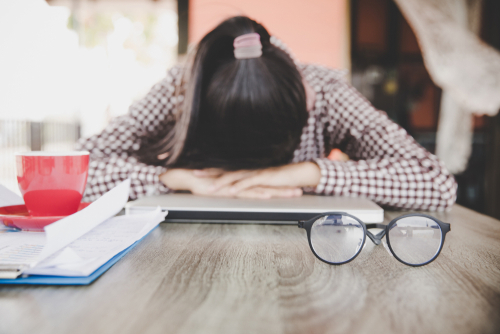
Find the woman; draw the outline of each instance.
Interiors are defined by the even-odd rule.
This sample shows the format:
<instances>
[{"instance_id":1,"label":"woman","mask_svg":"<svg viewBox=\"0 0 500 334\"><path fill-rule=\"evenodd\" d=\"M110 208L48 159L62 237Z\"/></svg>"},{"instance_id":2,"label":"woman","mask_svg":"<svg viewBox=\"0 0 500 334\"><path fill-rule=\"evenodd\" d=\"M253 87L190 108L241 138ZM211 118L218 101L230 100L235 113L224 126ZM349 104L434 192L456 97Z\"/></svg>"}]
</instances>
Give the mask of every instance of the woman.
<instances>
[{"instance_id":1,"label":"woman","mask_svg":"<svg viewBox=\"0 0 500 334\"><path fill-rule=\"evenodd\" d=\"M340 72L315 65L296 64L285 50L274 44L266 28L246 17L234 17L223 22L201 40L189 69L176 66L169 71L166 78L154 86L145 98L132 105L128 115L116 118L101 134L80 141L78 148L90 151L92 157L85 200L94 200L126 177L132 180L131 200L141 196L183 190L202 195L260 198L301 196L303 192L321 195L362 196L367 197L386 207L425 210L446 210L455 202L457 184L439 160L419 145L384 113L375 109L353 88L343 81ZM334 148L342 150L351 160L330 160L326 156Z\"/></svg>"}]
</instances>

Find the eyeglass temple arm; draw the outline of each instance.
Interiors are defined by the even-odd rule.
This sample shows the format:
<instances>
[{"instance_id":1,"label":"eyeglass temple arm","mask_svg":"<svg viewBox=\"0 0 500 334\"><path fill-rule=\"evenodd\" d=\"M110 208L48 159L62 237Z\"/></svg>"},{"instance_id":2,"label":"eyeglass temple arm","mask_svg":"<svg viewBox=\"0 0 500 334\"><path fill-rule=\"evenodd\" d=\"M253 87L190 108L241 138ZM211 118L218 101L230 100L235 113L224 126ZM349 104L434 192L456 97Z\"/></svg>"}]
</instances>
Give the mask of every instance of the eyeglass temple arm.
<instances>
[{"instance_id":1,"label":"eyeglass temple arm","mask_svg":"<svg viewBox=\"0 0 500 334\"><path fill-rule=\"evenodd\" d=\"M386 233L386 229L387 225L381 224L371 223L373 224L366 224L367 232L367 236L371 239L374 244L378 245L380 244L382 239L385 235ZM374 234L369 231L368 230L368 229L377 228L382 229L382 231L374 235Z\"/></svg>"}]
</instances>

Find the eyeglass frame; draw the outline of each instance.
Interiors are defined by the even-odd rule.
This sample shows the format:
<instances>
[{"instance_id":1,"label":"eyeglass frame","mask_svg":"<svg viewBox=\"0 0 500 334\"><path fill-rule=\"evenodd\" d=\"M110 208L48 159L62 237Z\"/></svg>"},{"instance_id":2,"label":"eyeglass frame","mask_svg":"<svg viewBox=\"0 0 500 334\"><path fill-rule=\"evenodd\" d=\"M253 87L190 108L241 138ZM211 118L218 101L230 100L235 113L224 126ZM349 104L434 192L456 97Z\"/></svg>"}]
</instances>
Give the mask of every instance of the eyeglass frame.
<instances>
[{"instance_id":1,"label":"eyeglass frame","mask_svg":"<svg viewBox=\"0 0 500 334\"><path fill-rule=\"evenodd\" d=\"M391 254L399 261L404 264L414 267L418 267L426 265L432 262L439 256L444 244L446 234L451 231L451 227L449 223L445 223L434 217L429 215L416 213L407 214L394 218L390 223L386 225L378 223L372 223L366 224L361 220L359 218L344 212L327 212L316 216L308 220L303 220L298 222L298 227L306 230L310 248L314 255L321 261L331 265L340 265L351 262L353 260L360 254L365 245L367 235L372 242L376 245L382 244L382 239L385 235L387 239L387 244ZM363 228L364 233L362 245L355 255L347 261L336 263L327 261L321 258L315 251L311 242L311 229L314 224L319 218L331 215L343 215L351 218L359 222ZM430 219L436 222L439 226L441 230L441 241L439 249L432 259L422 264L413 264L405 262L397 256L391 246L390 242L389 231L399 220L408 217L422 217ZM367 229L379 228L384 230L374 235Z\"/></svg>"}]
</instances>

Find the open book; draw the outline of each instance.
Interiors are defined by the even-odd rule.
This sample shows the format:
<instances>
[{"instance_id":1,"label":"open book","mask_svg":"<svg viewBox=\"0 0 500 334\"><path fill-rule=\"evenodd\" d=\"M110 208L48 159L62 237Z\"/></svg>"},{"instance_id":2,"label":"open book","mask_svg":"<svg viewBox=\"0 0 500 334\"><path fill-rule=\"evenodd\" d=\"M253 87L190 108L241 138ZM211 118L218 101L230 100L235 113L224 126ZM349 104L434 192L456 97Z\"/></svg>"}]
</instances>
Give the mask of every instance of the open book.
<instances>
[{"instance_id":1,"label":"open book","mask_svg":"<svg viewBox=\"0 0 500 334\"><path fill-rule=\"evenodd\" d=\"M124 207L128 199L130 180L126 180L81 211L64 218L45 227L45 232L28 232L0 226L0 278L15 278L21 275L70 276L88 276L94 272L111 259L145 236L163 220L167 213L158 208L145 214L116 216Z\"/></svg>"}]
</instances>

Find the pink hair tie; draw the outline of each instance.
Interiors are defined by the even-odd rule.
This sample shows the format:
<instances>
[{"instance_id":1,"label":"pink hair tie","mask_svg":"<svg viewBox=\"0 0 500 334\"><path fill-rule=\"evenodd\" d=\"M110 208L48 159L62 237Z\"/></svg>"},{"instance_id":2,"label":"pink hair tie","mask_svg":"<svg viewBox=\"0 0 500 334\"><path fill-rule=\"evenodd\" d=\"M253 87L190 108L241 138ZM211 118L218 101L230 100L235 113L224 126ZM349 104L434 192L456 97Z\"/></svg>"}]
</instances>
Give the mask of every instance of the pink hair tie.
<instances>
[{"instance_id":1,"label":"pink hair tie","mask_svg":"<svg viewBox=\"0 0 500 334\"><path fill-rule=\"evenodd\" d=\"M233 44L234 48L234 55L236 59L242 59L257 58L262 55L262 45L260 41L260 35L257 33L250 33L239 36L235 39Z\"/></svg>"}]
</instances>

